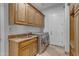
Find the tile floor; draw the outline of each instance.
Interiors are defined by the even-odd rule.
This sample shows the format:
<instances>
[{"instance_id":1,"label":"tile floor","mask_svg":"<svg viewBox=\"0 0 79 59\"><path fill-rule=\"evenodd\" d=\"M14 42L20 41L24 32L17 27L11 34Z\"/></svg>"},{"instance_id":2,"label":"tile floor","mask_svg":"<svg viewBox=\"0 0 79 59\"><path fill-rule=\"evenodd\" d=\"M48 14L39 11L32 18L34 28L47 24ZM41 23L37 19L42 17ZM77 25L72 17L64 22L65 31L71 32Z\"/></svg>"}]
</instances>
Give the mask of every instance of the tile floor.
<instances>
[{"instance_id":1,"label":"tile floor","mask_svg":"<svg viewBox=\"0 0 79 59\"><path fill-rule=\"evenodd\" d=\"M64 48L56 46L50 45L49 45L45 51L41 54L40 55L38 54L37 56L66 56L65 53Z\"/></svg>"}]
</instances>

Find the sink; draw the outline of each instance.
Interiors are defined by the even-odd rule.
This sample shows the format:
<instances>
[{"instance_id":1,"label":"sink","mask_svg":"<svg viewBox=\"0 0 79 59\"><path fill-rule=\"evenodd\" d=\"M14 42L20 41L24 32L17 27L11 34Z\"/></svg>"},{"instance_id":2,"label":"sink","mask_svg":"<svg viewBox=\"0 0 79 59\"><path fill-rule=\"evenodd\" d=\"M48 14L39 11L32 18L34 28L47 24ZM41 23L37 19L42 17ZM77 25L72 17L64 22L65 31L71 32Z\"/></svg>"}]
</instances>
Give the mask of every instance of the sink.
<instances>
[{"instance_id":1,"label":"sink","mask_svg":"<svg viewBox=\"0 0 79 59\"><path fill-rule=\"evenodd\" d=\"M29 38L33 36L33 34L29 34L25 35L16 35L15 38Z\"/></svg>"},{"instance_id":2,"label":"sink","mask_svg":"<svg viewBox=\"0 0 79 59\"><path fill-rule=\"evenodd\" d=\"M26 37L28 38L34 36L32 35L27 35Z\"/></svg>"}]
</instances>

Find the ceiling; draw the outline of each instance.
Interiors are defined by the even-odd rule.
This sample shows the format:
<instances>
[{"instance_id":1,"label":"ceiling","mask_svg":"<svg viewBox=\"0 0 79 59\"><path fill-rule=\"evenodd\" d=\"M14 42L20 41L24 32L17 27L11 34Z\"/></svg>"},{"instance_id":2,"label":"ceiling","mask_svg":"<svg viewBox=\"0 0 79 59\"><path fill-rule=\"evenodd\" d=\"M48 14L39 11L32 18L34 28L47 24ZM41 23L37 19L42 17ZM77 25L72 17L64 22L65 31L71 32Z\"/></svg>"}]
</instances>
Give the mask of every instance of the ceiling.
<instances>
[{"instance_id":1,"label":"ceiling","mask_svg":"<svg viewBox=\"0 0 79 59\"><path fill-rule=\"evenodd\" d=\"M64 3L32 3L33 5L41 11L47 8L52 7L60 6L60 5L64 6Z\"/></svg>"}]
</instances>

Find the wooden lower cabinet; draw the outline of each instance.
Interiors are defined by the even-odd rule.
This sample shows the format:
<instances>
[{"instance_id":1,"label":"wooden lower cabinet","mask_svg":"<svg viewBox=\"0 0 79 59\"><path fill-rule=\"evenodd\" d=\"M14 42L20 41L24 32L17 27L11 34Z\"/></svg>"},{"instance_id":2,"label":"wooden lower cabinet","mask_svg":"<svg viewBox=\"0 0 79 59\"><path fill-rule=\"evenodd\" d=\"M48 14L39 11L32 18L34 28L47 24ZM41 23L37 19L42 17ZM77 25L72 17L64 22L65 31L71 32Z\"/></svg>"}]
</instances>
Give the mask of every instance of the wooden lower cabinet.
<instances>
[{"instance_id":1,"label":"wooden lower cabinet","mask_svg":"<svg viewBox=\"0 0 79 59\"><path fill-rule=\"evenodd\" d=\"M18 43L11 41L9 41L9 55L12 56L35 56L36 55L38 51L37 45L38 41L37 43L37 38L33 38L28 41L26 41Z\"/></svg>"}]
</instances>

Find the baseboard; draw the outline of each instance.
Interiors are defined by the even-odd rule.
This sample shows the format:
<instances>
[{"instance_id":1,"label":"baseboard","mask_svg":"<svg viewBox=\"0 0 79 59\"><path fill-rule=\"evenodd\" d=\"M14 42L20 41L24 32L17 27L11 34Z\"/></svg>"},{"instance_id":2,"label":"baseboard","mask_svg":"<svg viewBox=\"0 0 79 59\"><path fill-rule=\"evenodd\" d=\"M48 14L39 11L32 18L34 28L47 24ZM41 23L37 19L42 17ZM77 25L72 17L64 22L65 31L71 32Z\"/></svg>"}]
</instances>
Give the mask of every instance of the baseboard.
<instances>
[{"instance_id":1,"label":"baseboard","mask_svg":"<svg viewBox=\"0 0 79 59\"><path fill-rule=\"evenodd\" d=\"M66 47L56 45L52 44L48 44L50 45L59 47L64 48Z\"/></svg>"}]
</instances>

